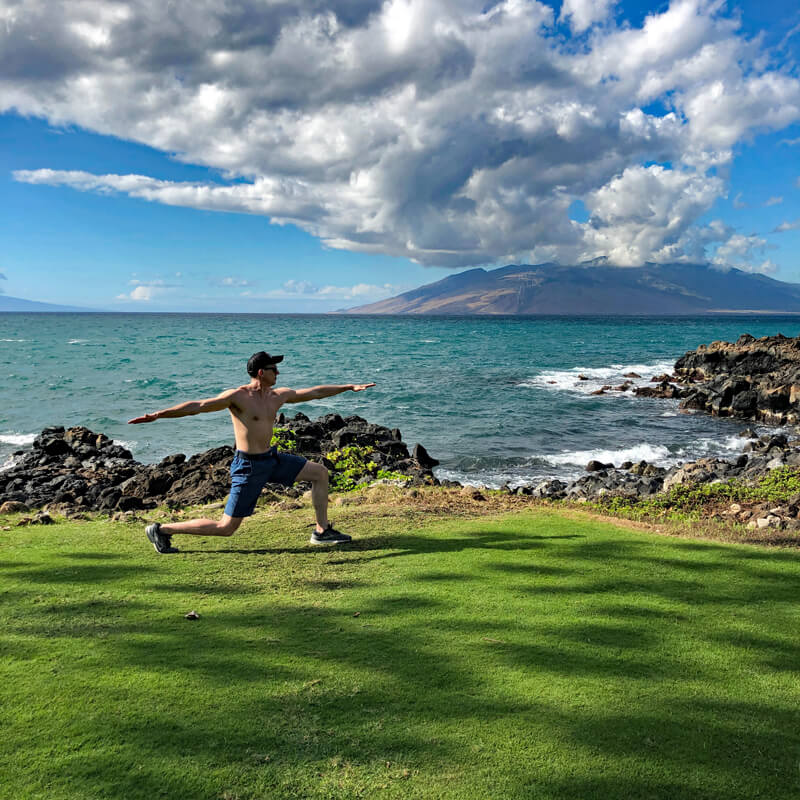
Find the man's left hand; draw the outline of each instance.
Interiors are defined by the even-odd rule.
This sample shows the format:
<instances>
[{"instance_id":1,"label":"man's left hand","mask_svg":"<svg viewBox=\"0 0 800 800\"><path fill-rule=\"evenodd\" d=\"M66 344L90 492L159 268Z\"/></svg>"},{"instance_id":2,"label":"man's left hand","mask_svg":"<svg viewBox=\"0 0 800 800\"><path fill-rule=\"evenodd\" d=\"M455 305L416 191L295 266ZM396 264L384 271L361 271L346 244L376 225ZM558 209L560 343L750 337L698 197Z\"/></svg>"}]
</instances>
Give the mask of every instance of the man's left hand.
<instances>
[{"instance_id":1,"label":"man's left hand","mask_svg":"<svg viewBox=\"0 0 800 800\"><path fill-rule=\"evenodd\" d=\"M368 388L372 387L376 385L375 383L366 383L368 384L352 385L351 390L355 392L363 391Z\"/></svg>"}]
</instances>

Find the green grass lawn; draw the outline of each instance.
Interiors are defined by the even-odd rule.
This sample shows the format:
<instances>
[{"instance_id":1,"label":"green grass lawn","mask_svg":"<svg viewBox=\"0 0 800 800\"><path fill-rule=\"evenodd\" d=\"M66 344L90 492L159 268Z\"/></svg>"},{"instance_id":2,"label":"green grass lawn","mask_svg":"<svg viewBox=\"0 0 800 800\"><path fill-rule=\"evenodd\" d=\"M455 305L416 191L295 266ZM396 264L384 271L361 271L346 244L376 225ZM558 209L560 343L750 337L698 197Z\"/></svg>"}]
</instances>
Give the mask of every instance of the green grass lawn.
<instances>
[{"instance_id":1,"label":"green grass lawn","mask_svg":"<svg viewBox=\"0 0 800 800\"><path fill-rule=\"evenodd\" d=\"M0 795L4 798L301 798L398 797L441 798L798 798L800 789L800 553L649 535L575 515L537 510L471 519L420 519L380 506L341 510L335 520L359 538L349 548L334 551L307 546L307 510L256 517L232 539L176 538L181 554L158 557L138 526L89 521L0 532ZM197 622L183 619L190 609L201 614Z\"/></svg>"}]
</instances>

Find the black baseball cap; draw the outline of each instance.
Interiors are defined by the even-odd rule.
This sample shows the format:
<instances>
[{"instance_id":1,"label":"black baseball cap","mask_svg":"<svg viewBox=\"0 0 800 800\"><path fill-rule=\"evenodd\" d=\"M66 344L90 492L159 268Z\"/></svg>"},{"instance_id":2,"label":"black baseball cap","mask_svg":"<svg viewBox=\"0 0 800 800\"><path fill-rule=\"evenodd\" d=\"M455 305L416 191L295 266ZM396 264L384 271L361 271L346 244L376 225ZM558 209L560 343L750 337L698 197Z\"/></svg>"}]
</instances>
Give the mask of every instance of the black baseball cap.
<instances>
[{"instance_id":1,"label":"black baseball cap","mask_svg":"<svg viewBox=\"0 0 800 800\"><path fill-rule=\"evenodd\" d=\"M283 360L284 355L271 355L264 351L260 351L253 354L247 362L247 373L252 377L256 377L259 370L275 365Z\"/></svg>"}]
</instances>

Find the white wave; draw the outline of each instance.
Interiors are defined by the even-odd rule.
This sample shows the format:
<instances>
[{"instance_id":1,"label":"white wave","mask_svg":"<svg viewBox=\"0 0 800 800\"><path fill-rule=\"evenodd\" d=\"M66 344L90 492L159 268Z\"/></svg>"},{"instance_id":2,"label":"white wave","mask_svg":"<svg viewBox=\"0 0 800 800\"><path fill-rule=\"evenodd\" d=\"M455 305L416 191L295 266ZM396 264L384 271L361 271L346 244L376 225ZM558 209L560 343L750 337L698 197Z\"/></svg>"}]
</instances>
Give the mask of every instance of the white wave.
<instances>
[{"instance_id":1,"label":"white wave","mask_svg":"<svg viewBox=\"0 0 800 800\"><path fill-rule=\"evenodd\" d=\"M734 451L743 449L745 441L739 434L735 435L732 435L722 440L719 444L726 450Z\"/></svg>"},{"instance_id":2,"label":"white wave","mask_svg":"<svg viewBox=\"0 0 800 800\"><path fill-rule=\"evenodd\" d=\"M0 472L2 472L12 468L16 464L18 459L10 455L0 466Z\"/></svg>"},{"instance_id":3,"label":"white wave","mask_svg":"<svg viewBox=\"0 0 800 800\"><path fill-rule=\"evenodd\" d=\"M685 446L671 449L665 446L645 442L617 449L603 449L564 451L560 453L531 457L526 464L480 468L463 471L438 467L434 472L440 480L456 480L465 485L492 488L499 488L506 484L512 488L535 485L544 480L556 478L567 482L585 475L585 466L589 461L596 460L604 464L611 463L618 467L625 462L637 463L643 460L649 463L668 468L680 463L684 463L706 457L731 458L732 454L742 450L745 440L735 434L721 439L706 437L700 438Z\"/></svg>"},{"instance_id":4,"label":"white wave","mask_svg":"<svg viewBox=\"0 0 800 800\"><path fill-rule=\"evenodd\" d=\"M421 341L421 343L437 343L441 340L437 339L424 339L419 341Z\"/></svg>"},{"instance_id":5,"label":"white wave","mask_svg":"<svg viewBox=\"0 0 800 800\"><path fill-rule=\"evenodd\" d=\"M25 434L10 433L6 434L0 434L0 443L20 446L31 445L36 437L36 434Z\"/></svg>"},{"instance_id":6,"label":"white wave","mask_svg":"<svg viewBox=\"0 0 800 800\"><path fill-rule=\"evenodd\" d=\"M518 384L519 386L529 388L544 388L549 390L566 391L587 395L606 385L616 386L628 382L635 386L648 384L653 376L667 373L671 374L674 366L673 362L657 362L650 364L613 364L602 367L576 367L565 370L544 371ZM642 378L625 378L626 373L636 373Z\"/></svg>"},{"instance_id":7,"label":"white wave","mask_svg":"<svg viewBox=\"0 0 800 800\"><path fill-rule=\"evenodd\" d=\"M617 466L625 461L638 462L644 460L650 463L665 464L671 460L671 454L665 446L654 445L644 442L633 446L616 450L606 450L602 449L592 450L567 451L559 454L541 456L551 464L562 465L576 465L585 466L590 460L595 460L605 463L613 463Z\"/></svg>"},{"instance_id":8,"label":"white wave","mask_svg":"<svg viewBox=\"0 0 800 800\"><path fill-rule=\"evenodd\" d=\"M545 473L538 471L534 473L519 469L514 471L500 470L478 470L467 473L460 471L437 467L434 471L435 476L440 480L450 480L457 481L465 486L472 486L478 488L498 489L507 484L512 489L522 486L535 485L546 479L557 478L564 479L565 475L564 471ZM577 477L578 472L576 469L574 473L566 477L570 478Z\"/></svg>"},{"instance_id":9,"label":"white wave","mask_svg":"<svg viewBox=\"0 0 800 800\"><path fill-rule=\"evenodd\" d=\"M723 439L707 438L701 438L677 450L675 455L680 460L688 460L708 456L718 456L727 457L730 453L742 450L746 440L737 435L732 435Z\"/></svg>"},{"instance_id":10,"label":"white wave","mask_svg":"<svg viewBox=\"0 0 800 800\"><path fill-rule=\"evenodd\" d=\"M88 340L82 339L72 339L67 342L68 346L69 345L81 344L88 343Z\"/></svg>"},{"instance_id":11,"label":"white wave","mask_svg":"<svg viewBox=\"0 0 800 800\"><path fill-rule=\"evenodd\" d=\"M1 338L0 342L13 343L20 343L28 341L29 340L21 339Z\"/></svg>"},{"instance_id":12,"label":"white wave","mask_svg":"<svg viewBox=\"0 0 800 800\"><path fill-rule=\"evenodd\" d=\"M137 441L132 441L117 439L113 439L114 444L125 448L126 449L131 450L137 445Z\"/></svg>"}]
</instances>

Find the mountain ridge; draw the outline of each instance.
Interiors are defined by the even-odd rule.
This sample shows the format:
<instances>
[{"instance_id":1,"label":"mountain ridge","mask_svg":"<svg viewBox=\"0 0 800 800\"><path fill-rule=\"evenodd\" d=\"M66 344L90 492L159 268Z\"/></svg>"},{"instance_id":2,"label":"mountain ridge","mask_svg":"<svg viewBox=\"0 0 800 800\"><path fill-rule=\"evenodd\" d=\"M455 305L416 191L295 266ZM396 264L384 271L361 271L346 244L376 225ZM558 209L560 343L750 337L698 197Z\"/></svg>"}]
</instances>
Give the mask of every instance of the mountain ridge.
<instances>
[{"instance_id":1,"label":"mountain ridge","mask_svg":"<svg viewBox=\"0 0 800 800\"><path fill-rule=\"evenodd\" d=\"M92 311L93 309L47 303L9 296L10 295L0 294L0 313L7 312L71 312Z\"/></svg>"},{"instance_id":2,"label":"mountain ridge","mask_svg":"<svg viewBox=\"0 0 800 800\"><path fill-rule=\"evenodd\" d=\"M536 265L508 265L491 270L477 268L453 275L382 301L346 309L345 313L388 314L499 315L533 314L542 315L668 315L734 313L800 313L800 286L732 268L724 271L702 264L646 264L640 267L619 267L601 264L559 265L549 263Z\"/></svg>"}]
</instances>

